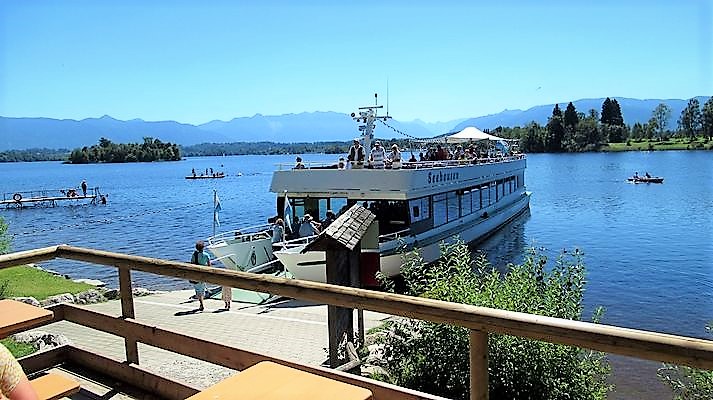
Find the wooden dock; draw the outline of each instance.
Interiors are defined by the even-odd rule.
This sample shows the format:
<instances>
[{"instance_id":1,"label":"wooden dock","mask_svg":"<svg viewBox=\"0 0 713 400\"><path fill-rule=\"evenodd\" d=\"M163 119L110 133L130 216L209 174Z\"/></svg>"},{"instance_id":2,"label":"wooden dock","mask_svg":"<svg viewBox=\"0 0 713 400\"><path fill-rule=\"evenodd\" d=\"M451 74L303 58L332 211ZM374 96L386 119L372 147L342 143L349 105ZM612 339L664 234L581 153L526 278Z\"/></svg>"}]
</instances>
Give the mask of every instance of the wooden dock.
<instances>
[{"instance_id":1,"label":"wooden dock","mask_svg":"<svg viewBox=\"0 0 713 400\"><path fill-rule=\"evenodd\" d=\"M60 204L72 205L83 204L106 204L106 195L102 194L97 186L93 188L88 188L85 194L81 189L70 188L66 189L42 190L15 192L13 193L4 193L0 205L6 208L22 208L30 206L37 207L54 207Z\"/></svg>"}]
</instances>

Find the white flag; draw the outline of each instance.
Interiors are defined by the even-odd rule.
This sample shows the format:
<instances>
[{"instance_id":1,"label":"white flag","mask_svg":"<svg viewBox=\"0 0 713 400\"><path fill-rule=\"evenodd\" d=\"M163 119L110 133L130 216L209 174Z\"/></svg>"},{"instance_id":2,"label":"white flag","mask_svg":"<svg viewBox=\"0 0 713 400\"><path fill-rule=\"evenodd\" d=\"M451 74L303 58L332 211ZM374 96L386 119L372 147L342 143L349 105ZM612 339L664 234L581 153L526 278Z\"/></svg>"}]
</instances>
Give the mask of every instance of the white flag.
<instances>
[{"instance_id":1,"label":"white flag","mask_svg":"<svg viewBox=\"0 0 713 400\"><path fill-rule=\"evenodd\" d=\"M222 211L222 210L219 198L217 194L216 195L215 200L216 200L215 204L214 213L214 220L217 226L220 226L219 216L219 212Z\"/></svg>"},{"instance_id":2,"label":"white flag","mask_svg":"<svg viewBox=\"0 0 713 400\"><path fill-rule=\"evenodd\" d=\"M292 210L291 205L288 198L286 193L285 197L284 214L284 219L285 225L289 231L290 232L292 233L292 229L291 225L292 219Z\"/></svg>"}]
</instances>

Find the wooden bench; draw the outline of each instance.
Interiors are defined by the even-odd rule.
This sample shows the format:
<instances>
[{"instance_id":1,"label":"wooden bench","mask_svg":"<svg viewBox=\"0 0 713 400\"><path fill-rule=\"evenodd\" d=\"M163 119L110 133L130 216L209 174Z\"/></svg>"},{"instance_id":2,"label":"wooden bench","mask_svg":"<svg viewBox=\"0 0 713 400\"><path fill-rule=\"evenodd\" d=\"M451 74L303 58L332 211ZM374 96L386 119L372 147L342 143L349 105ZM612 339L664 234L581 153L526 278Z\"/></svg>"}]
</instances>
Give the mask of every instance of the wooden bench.
<instances>
[{"instance_id":1,"label":"wooden bench","mask_svg":"<svg viewBox=\"0 0 713 400\"><path fill-rule=\"evenodd\" d=\"M79 392L80 388L79 383L70 378L54 373L50 373L31 380L29 382L37 394L39 400L56 400Z\"/></svg>"}]
</instances>

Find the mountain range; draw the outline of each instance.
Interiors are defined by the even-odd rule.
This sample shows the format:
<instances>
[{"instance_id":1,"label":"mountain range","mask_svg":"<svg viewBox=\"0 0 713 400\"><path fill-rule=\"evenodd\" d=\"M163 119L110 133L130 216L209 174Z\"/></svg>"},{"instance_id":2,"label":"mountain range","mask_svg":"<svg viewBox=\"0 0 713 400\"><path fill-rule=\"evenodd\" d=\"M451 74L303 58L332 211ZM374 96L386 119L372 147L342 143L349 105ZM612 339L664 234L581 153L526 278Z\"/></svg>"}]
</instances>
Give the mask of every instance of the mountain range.
<instances>
[{"instance_id":1,"label":"mountain range","mask_svg":"<svg viewBox=\"0 0 713 400\"><path fill-rule=\"evenodd\" d=\"M64 119L0 117L0 151L36 148L74 148L97 144L100 138L104 137L118 143L141 142L144 137L154 137L166 142L188 145L204 143L251 142L266 141L289 142L347 141L358 135L355 123L348 114L333 112L303 112L305 113L268 116L257 114L251 117L238 117L226 122L217 120L197 125L188 124L171 121L118 120L106 115L102 117L79 120ZM500 113L472 118L463 118L450 121L430 123L419 120L405 121L390 119L384 124L377 124L376 136L384 138L403 137L398 131L412 137L425 138L460 130L467 126L475 126L481 129L492 129L498 126L522 126L532 121L544 124L551 115L554 104L534 106L526 110L505 110ZM653 99L643 100L617 97L626 123L645 122L650 119L653 109L660 103L666 103L672 110L669 127L675 128L677 119L689 100L678 99ZM578 111L586 113L591 109L600 111L603 99L580 99L573 102ZM709 98L702 96L697 98L701 105ZM560 103L560 107L563 111L568 103Z\"/></svg>"}]
</instances>

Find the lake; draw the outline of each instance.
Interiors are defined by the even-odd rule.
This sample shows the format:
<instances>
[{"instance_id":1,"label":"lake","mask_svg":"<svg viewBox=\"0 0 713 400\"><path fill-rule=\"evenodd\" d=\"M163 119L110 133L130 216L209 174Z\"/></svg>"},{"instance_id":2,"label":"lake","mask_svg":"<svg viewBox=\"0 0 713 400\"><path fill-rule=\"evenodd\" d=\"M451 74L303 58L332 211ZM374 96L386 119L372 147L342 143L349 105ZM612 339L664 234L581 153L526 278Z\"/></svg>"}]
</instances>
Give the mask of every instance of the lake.
<instances>
[{"instance_id":1,"label":"lake","mask_svg":"<svg viewBox=\"0 0 713 400\"><path fill-rule=\"evenodd\" d=\"M705 338L705 324L713 318L713 156L711 152L671 151L666 152L589 153L581 154L535 154L528 156L526 187L532 194L530 212L517 219L480 246L495 265L521 261L525 246L535 246L554 259L562 249L583 249L588 273L585 312L588 319L595 306L606 307L603 323ZM76 206L0 211L14 236L13 250L22 250L64 243L133 254L188 262L195 240L211 235L213 190L217 190L222 205L221 230L265 223L268 217L276 214L274 194L268 192L272 172L278 163L292 163L295 156L230 156L191 158L179 162L128 164L72 165L50 162L0 164L0 191L7 193L27 190L77 187L83 178L109 195L107 206ZM90 277L116 284L116 269L68 261L54 261L44 264L49 268L77 277ZM188 287L184 281L138 273L135 277L136 284L161 289ZM636 171L666 177L663 184L631 184L625 180ZM185 180L193 167L198 171L210 168L226 172L225 179ZM304 160L337 162L335 155L305 155Z\"/></svg>"}]
</instances>

